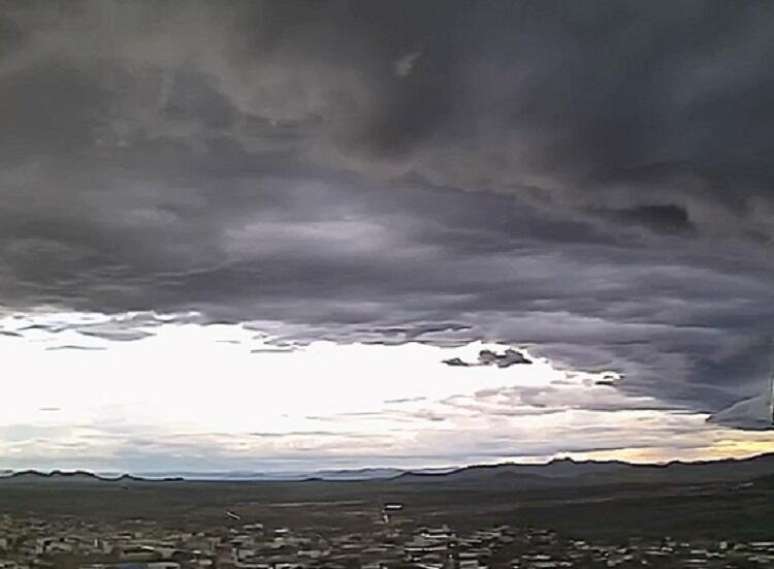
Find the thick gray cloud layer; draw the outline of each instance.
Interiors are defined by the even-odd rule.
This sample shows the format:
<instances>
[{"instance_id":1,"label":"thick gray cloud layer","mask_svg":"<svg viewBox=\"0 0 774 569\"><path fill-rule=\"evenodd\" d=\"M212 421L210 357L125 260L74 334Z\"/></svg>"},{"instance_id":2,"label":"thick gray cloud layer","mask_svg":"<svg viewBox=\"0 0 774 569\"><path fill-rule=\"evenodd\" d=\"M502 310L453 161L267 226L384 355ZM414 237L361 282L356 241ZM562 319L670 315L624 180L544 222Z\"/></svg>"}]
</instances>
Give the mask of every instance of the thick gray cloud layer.
<instances>
[{"instance_id":1,"label":"thick gray cloud layer","mask_svg":"<svg viewBox=\"0 0 774 569\"><path fill-rule=\"evenodd\" d=\"M479 338L534 345L531 351L581 369L613 369L625 375L621 388L709 412L758 393L764 386L774 318L772 115L769 103L774 96L774 13L766 3L520 2L281 2L1 2L0 28L0 301L9 310L25 311L47 306L86 311L198 311L214 321L277 323L288 340L332 339L343 341L460 343ZM94 328L95 336L130 340L131 332Z\"/></svg>"}]
</instances>

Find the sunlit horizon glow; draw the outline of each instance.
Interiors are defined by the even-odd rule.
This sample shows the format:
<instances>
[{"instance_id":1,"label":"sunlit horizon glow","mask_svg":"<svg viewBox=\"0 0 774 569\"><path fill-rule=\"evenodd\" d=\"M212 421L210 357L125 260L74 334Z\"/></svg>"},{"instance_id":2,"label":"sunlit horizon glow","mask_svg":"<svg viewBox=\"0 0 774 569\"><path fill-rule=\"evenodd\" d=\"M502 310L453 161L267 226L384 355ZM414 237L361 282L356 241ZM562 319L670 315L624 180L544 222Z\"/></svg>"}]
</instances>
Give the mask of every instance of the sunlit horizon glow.
<instances>
[{"instance_id":1,"label":"sunlit horizon glow","mask_svg":"<svg viewBox=\"0 0 774 569\"><path fill-rule=\"evenodd\" d=\"M614 372L562 369L516 345L534 363L509 366L454 367L443 364L444 359L475 360L481 348L502 351L507 345L479 341L452 348L414 342L393 345L316 341L300 344L238 324L203 324L190 319L156 317L146 323L134 313L116 318L98 314L44 313L0 318L0 348L5 376L16 383L0 400L0 469L77 469L119 472L238 471L266 472L390 466L408 468L456 466L509 461L542 462L558 457L639 462L662 462L675 459L740 458L764 452L774 443L772 432L742 431L705 423L708 415L674 407L654 398L627 392L625 379L609 381Z\"/></svg>"}]
</instances>

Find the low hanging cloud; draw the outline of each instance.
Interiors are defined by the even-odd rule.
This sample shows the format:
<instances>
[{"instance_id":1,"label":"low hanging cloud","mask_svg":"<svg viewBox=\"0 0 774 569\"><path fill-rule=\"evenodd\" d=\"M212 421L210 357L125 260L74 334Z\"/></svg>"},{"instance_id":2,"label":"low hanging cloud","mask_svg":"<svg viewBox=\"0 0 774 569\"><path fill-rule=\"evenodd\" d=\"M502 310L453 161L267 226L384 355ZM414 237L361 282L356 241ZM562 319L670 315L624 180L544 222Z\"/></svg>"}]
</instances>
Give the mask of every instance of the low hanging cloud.
<instances>
[{"instance_id":1,"label":"low hanging cloud","mask_svg":"<svg viewBox=\"0 0 774 569\"><path fill-rule=\"evenodd\" d=\"M458 346L481 339L525 347L571 369L617 371L627 379L615 388L700 412L715 412L763 392L774 330L772 148L769 102L774 94L774 22L765 6L682 3L679 7L626 1L591 6L559 2L473 3L463 1L298 3L294 2L95 2L5 2L0 17L0 263L0 305L9 315L57 311L104 314L117 321L126 313L176 314L205 323L245 323L295 346L317 340ZM94 341L142 340L154 331L149 321L80 327ZM52 329L74 330L74 324L51 323ZM4 336L36 332L12 328Z\"/></svg>"},{"instance_id":2,"label":"low hanging cloud","mask_svg":"<svg viewBox=\"0 0 774 569\"><path fill-rule=\"evenodd\" d=\"M774 376L761 394L738 402L709 416L708 422L745 429L762 430L771 429L774 424Z\"/></svg>"},{"instance_id":3,"label":"low hanging cloud","mask_svg":"<svg viewBox=\"0 0 774 569\"><path fill-rule=\"evenodd\" d=\"M506 368L513 365L524 364L532 364L531 360L518 351L508 348L501 355L489 349L479 351L478 361L474 363L467 362L458 357L443 360L443 363L449 366L458 367L486 366L493 365L499 368Z\"/></svg>"},{"instance_id":4,"label":"low hanging cloud","mask_svg":"<svg viewBox=\"0 0 774 569\"><path fill-rule=\"evenodd\" d=\"M100 351L108 349L103 346L90 346L82 345L66 344L64 345L50 346L45 349L48 351L70 350L79 351Z\"/></svg>"}]
</instances>

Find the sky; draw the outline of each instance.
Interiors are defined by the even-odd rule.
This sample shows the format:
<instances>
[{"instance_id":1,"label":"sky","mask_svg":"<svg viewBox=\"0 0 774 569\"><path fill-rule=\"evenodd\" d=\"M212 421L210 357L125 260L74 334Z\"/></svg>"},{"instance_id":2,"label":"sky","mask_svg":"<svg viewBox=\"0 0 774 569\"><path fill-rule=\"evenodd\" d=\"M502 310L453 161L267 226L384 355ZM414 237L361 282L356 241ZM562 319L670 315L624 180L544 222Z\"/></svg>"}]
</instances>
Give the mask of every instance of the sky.
<instances>
[{"instance_id":1,"label":"sky","mask_svg":"<svg viewBox=\"0 0 774 569\"><path fill-rule=\"evenodd\" d=\"M745 456L774 450L770 402L774 327L774 140L770 134L774 113L774 8L764 3L732 4L683 1L675 3L433 0L381 2L0 1L0 468L63 468L130 471L281 470L373 466L438 466L566 457L654 461Z\"/></svg>"}]
</instances>

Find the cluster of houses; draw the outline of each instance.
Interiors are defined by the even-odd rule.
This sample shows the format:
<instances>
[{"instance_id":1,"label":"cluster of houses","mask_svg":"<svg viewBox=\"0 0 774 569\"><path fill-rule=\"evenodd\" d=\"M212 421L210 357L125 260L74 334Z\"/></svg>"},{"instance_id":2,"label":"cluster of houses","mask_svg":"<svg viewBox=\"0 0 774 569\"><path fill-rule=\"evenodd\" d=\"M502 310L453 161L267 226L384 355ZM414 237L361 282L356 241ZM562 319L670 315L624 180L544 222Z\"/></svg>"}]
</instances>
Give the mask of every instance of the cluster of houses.
<instances>
[{"instance_id":1,"label":"cluster of houses","mask_svg":"<svg viewBox=\"0 0 774 569\"><path fill-rule=\"evenodd\" d=\"M359 532L346 531L330 532L303 529L296 531L286 527L265 527L261 523L226 524L206 529L170 529L146 520L127 521L115 526L67 518L46 521L32 518L18 519L3 515L0 519L0 569L403 569L482 569L503 567L514 569L549 569L599 567L624 569L648 567L737 569L774 567L774 542L687 542L666 538L656 541L634 538L623 544L604 544L564 538L552 531L501 526L462 533L447 526L425 527L407 523L377 523Z\"/></svg>"}]
</instances>

